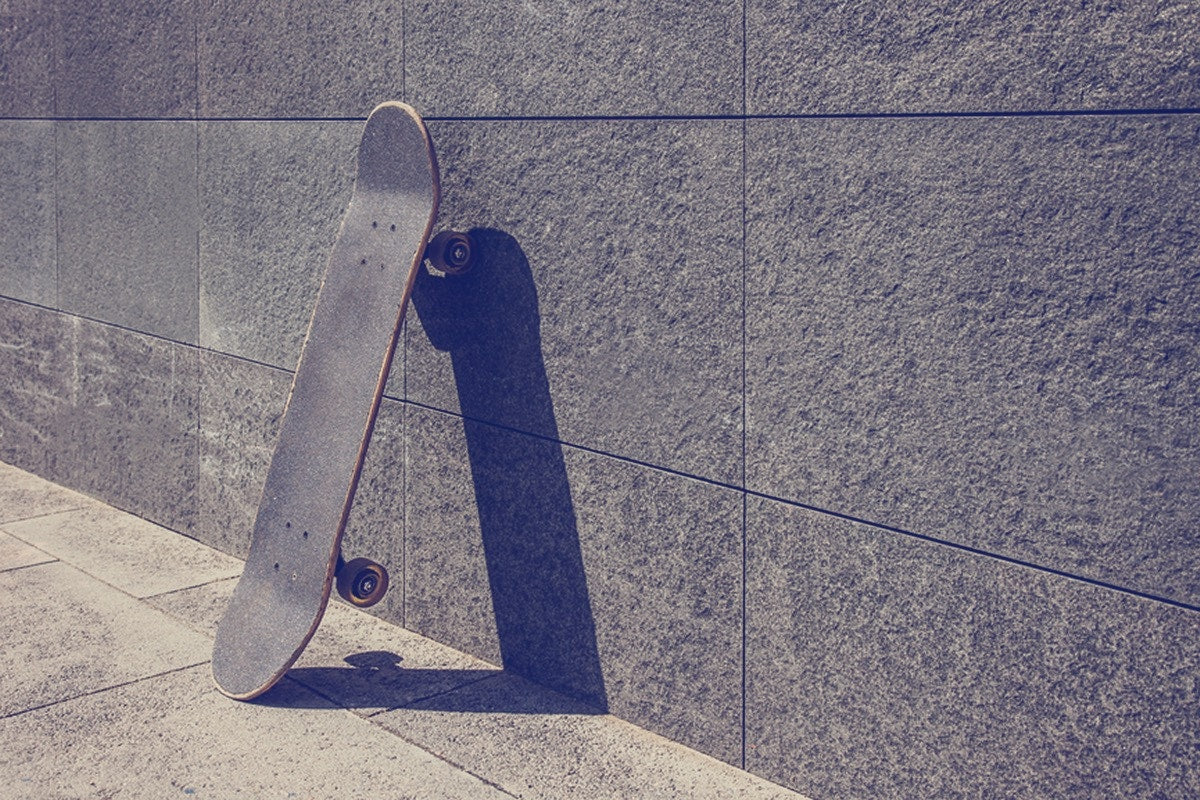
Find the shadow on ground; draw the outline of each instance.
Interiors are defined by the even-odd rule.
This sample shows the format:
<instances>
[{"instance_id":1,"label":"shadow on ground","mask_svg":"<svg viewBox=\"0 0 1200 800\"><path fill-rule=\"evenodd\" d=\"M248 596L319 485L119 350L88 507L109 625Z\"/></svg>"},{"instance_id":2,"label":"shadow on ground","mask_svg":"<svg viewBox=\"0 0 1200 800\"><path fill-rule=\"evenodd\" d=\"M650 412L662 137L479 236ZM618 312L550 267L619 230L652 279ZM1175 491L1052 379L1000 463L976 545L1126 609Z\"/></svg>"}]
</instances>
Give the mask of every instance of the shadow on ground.
<instances>
[{"instance_id":1,"label":"shadow on ground","mask_svg":"<svg viewBox=\"0 0 1200 800\"><path fill-rule=\"evenodd\" d=\"M346 667L300 667L288 671L288 680L282 681L257 700L263 705L281 707L326 707L325 698L341 707L353 709L376 709L414 707L424 710L478 713L542 714L571 714L588 715L602 713L599 709L518 678L500 669L471 669L467 670L404 668L402 656L388 651L369 651L345 657ZM292 680L317 694L296 691Z\"/></svg>"}]
</instances>

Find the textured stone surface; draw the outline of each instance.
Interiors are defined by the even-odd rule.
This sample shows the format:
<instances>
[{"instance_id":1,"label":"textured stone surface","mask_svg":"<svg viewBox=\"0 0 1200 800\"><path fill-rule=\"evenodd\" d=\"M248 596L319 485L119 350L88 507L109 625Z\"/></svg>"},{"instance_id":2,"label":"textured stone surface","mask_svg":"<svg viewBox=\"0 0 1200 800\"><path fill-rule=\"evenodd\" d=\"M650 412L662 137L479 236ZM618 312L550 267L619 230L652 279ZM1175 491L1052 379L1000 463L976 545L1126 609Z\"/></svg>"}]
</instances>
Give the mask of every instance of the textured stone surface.
<instances>
[{"instance_id":1,"label":"textured stone surface","mask_svg":"<svg viewBox=\"0 0 1200 800\"><path fill-rule=\"evenodd\" d=\"M92 503L89 507L5 524L5 530L24 541L135 597L142 598L238 575L242 571L240 561L179 534L106 505Z\"/></svg>"},{"instance_id":2,"label":"textured stone surface","mask_svg":"<svg viewBox=\"0 0 1200 800\"><path fill-rule=\"evenodd\" d=\"M48 121L1 121L0 126L0 173L3 177L4 190L0 194L0 283L0 294L53 307L56 302L55 164L53 123Z\"/></svg>"},{"instance_id":3,"label":"textured stone surface","mask_svg":"<svg viewBox=\"0 0 1200 800\"><path fill-rule=\"evenodd\" d=\"M188 117L196 112L196 30L193 3L164 3L153 0L123 0L115 2L83 3L55 2L60 27L55 78L56 110L59 117Z\"/></svg>"},{"instance_id":4,"label":"textured stone surface","mask_svg":"<svg viewBox=\"0 0 1200 800\"><path fill-rule=\"evenodd\" d=\"M498 651L505 668L578 696L623 718L733 763L740 759L741 502L736 492L561 446L554 443L410 407L407 530L407 624L412 629L491 660Z\"/></svg>"},{"instance_id":5,"label":"textured stone surface","mask_svg":"<svg viewBox=\"0 0 1200 800\"><path fill-rule=\"evenodd\" d=\"M35 798L140 796L145 797L429 797L462 800L504 798L509 796L470 774L346 712L292 682L284 681L271 703L236 703L216 693L204 665L0 720L0 740L6 742L0 761L11 787L20 787L20 797Z\"/></svg>"},{"instance_id":6,"label":"textured stone surface","mask_svg":"<svg viewBox=\"0 0 1200 800\"><path fill-rule=\"evenodd\" d=\"M689 750L607 715L597 715L592 709L506 673L413 706L375 717L379 724L457 763L473 764L479 775L521 798L614 797L682 798L802 798L797 794ZM530 757L531 748L536 746L536 757Z\"/></svg>"},{"instance_id":7,"label":"textured stone surface","mask_svg":"<svg viewBox=\"0 0 1200 800\"><path fill-rule=\"evenodd\" d=\"M72 402L59 406L59 416L52 422L58 457L58 481L177 531L191 533L195 523L197 506L199 354L192 348L99 323L70 318L74 339L67 395Z\"/></svg>"},{"instance_id":8,"label":"textured stone surface","mask_svg":"<svg viewBox=\"0 0 1200 800\"><path fill-rule=\"evenodd\" d=\"M0 301L0 458L177 530L191 532L196 518L198 354L195 350L155 338L15 302Z\"/></svg>"},{"instance_id":9,"label":"textured stone surface","mask_svg":"<svg viewBox=\"0 0 1200 800\"><path fill-rule=\"evenodd\" d=\"M200 357L198 507L196 538L217 549L244 559L248 551L258 506L292 379L292 373L211 352L201 352Z\"/></svg>"},{"instance_id":10,"label":"textured stone surface","mask_svg":"<svg viewBox=\"0 0 1200 800\"><path fill-rule=\"evenodd\" d=\"M0 299L0 459L43 476L59 479L69 465L69 460L60 459L62 432L57 420L69 413L76 400L75 362L74 357L78 327L73 320L65 315L10 300Z\"/></svg>"},{"instance_id":11,"label":"textured stone surface","mask_svg":"<svg viewBox=\"0 0 1200 800\"><path fill-rule=\"evenodd\" d=\"M974 796L1037 797L1188 797L1200 792L1197 663L1200 654L1200 614L759 498L750 498L747 515L747 769L817 797L877 798Z\"/></svg>"},{"instance_id":12,"label":"textured stone surface","mask_svg":"<svg viewBox=\"0 0 1200 800\"><path fill-rule=\"evenodd\" d=\"M0 523L8 522L91 506L96 502L85 496L57 485L28 472L6 464L0 464Z\"/></svg>"},{"instance_id":13,"label":"textured stone surface","mask_svg":"<svg viewBox=\"0 0 1200 800\"><path fill-rule=\"evenodd\" d=\"M253 0L200 0L197 5L198 25L197 36L200 116L267 118L330 117L365 117L379 101L402 98L402 9L400 0L375 0L335 6L314 0L286 3L260 3Z\"/></svg>"},{"instance_id":14,"label":"textured stone surface","mask_svg":"<svg viewBox=\"0 0 1200 800\"><path fill-rule=\"evenodd\" d=\"M6 679L0 687L0 716L75 697L108 686L203 662L211 650L207 640L158 612L63 563L57 562L0 573L0 633L6 646L0 650L0 666ZM10 736L3 736L8 754L18 740Z\"/></svg>"},{"instance_id":15,"label":"textured stone surface","mask_svg":"<svg viewBox=\"0 0 1200 800\"><path fill-rule=\"evenodd\" d=\"M41 0L4 0L0 5L0 116L23 117L50 117L54 111L54 4Z\"/></svg>"},{"instance_id":16,"label":"textured stone surface","mask_svg":"<svg viewBox=\"0 0 1200 800\"><path fill-rule=\"evenodd\" d=\"M186 342L197 340L197 234L196 129L193 122L78 122L58 126L58 242L59 298L63 310Z\"/></svg>"},{"instance_id":17,"label":"textured stone surface","mask_svg":"<svg viewBox=\"0 0 1200 800\"><path fill-rule=\"evenodd\" d=\"M1200 334L1195 311L1200 305L1200 194L1194 177L1200 170L1200 122L1191 117L752 122L750 129L747 331L748 488L852 516L958 542L1193 604L1200 603L1200 542L1193 534L1200 519Z\"/></svg>"},{"instance_id":18,"label":"textured stone surface","mask_svg":"<svg viewBox=\"0 0 1200 800\"><path fill-rule=\"evenodd\" d=\"M718 3L654 2L627 0L617 3L502 0L494 3L411 3L406 7L405 87L425 114L466 116L495 115L615 115L728 114L741 112L742 23L741 3L724 0Z\"/></svg>"},{"instance_id":19,"label":"textured stone surface","mask_svg":"<svg viewBox=\"0 0 1200 800\"><path fill-rule=\"evenodd\" d=\"M740 478L741 330L740 126L732 122L574 122L437 123L430 125L441 166L443 199L440 226L476 230L480 262L469 275L450 280L425 277L417 285L407 341L406 390L410 400L698 475L732 481Z\"/></svg>"},{"instance_id":20,"label":"textured stone surface","mask_svg":"<svg viewBox=\"0 0 1200 800\"><path fill-rule=\"evenodd\" d=\"M839 113L1158 108L1194 108L1200 105L1200 8L1188 0L1071 6L1047 0L986 0L980 3L938 2L915 7L895 2L835 3L783 3L776 0L748 0L746 8L746 80L748 113Z\"/></svg>"},{"instance_id":21,"label":"textured stone surface","mask_svg":"<svg viewBox=\"0 0 1200 800\"><path fill-rule=\"evenodd\" d=\"M362 125L356 122L275 122L204 122L199 127L201 201L199 311L201 345L291 370L296 366L321 281L353 183L356 151Z\"/></svg>"}]
</instances>

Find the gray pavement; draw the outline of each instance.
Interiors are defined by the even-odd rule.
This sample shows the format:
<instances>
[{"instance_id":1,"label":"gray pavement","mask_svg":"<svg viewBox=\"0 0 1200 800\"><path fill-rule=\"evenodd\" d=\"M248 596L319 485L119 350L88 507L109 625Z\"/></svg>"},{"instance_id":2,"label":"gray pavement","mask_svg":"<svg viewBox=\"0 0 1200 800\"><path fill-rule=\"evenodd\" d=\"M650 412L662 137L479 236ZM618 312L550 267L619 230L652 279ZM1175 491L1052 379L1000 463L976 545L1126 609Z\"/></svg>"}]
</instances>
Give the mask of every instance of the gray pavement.
<instances>
[{"instance_id":1,"label":"gray pavement","mask_svg":"<svg viewBox=\"0 0 1200 800\"><path fill-rule=\"evenodd\" d=\"M188 538L7 465L0 464L0 763L2 798L484 798L501 797L796 798L801 796L528 682L494 666L335 602L303 657L278 686L255 703L235 703L216 692L209 671L213 631L241 570L241 562Z\"/></svg>"}]
</instances>

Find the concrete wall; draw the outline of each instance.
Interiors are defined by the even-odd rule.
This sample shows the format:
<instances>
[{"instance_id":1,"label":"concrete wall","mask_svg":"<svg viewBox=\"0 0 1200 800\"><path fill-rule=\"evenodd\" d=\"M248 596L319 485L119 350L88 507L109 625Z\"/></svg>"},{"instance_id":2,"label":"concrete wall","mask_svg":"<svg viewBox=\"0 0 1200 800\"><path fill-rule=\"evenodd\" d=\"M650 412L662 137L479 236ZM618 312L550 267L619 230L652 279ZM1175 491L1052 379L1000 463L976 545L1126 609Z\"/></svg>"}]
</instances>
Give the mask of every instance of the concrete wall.
<instances>
[{"instance_id":1,"label":"concrete wall","mask_svg":"<svg viewBox=\"0 0 1200 800\"><path fill-rule=\"evenodd\" d=\"M441 226L474 229L484 247L481 268L463 283L423 278L373 441L346 548L390 564L395 584L379 615L605 706L615 714L816 797L1180 797L1200 795L1200 9L1192 3L934 2L917 11L898 3L459 2L57 2L0 0L0 457L241 555L315 292L349 192L360 121L379 99L405 98L427 116L443 169Z\"/></svg>"}]
</instances>

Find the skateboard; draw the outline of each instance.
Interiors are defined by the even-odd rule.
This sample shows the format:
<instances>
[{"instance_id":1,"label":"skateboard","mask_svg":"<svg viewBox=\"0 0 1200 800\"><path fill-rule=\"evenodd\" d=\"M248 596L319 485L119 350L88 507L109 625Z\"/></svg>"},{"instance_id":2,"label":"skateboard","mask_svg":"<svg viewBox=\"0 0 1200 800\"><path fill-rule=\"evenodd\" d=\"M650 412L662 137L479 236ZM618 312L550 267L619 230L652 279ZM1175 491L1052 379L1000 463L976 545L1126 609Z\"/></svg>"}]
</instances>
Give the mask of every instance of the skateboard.
<instances>
[{"instance_id":1,"label":"skateboard","mask_svg":"<svg viewBox=\"0 0 1200 800\"><path fill-rule=\"evenodd\" d=\"M330 257L297 367L257 514L246 566L217 630L212 662L213 677L221 693L244 701L262 694L279 680L300 655L318 627L335 582L340 595L354 606L367 607L381 600L388 587L387 568L367 558L343 559L341 542L384 387L416 277L427 257L438 270L452 274L466 271L473 261L472 240L465 234L447 230L429 241L440 198L439 174L430 136L420 116L406 104L390 102L376 106L367 120L360 145L353 193Z\"/></svg>"}]
</instances>

